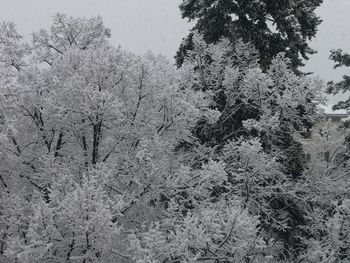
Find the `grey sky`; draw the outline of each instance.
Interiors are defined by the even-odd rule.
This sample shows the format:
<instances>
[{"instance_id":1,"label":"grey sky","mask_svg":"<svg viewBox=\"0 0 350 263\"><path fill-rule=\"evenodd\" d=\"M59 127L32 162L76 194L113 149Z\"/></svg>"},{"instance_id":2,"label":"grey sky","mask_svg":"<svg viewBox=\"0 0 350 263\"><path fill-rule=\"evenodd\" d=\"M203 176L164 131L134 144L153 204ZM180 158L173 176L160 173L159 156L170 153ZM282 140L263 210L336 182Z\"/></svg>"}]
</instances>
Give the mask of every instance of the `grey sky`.
<instances>
[{"instance_id":1,"label":"grey sky","mask_svg":"<svg viewBox=\"0 0 350 263\"><path fill-rule=\"evenodd\" d=\"M19 32L29 39L30 33L41 28L47 28L51 23L51 16L57 12L67 13L73 16L84 16L89 17L99 15L103 17L105 23L112 31L112 44L118 45L137 54L141 54L151 49L154 53L165 55L172 59L178 47L182 37L186 36L190 26L186 21L182 20L178 7L181 0L0 0L1 7L0 12L0 20L11 20L16 22ZM334 48L341 48L350 52L350 25L349 27L350 0L325 0L318 13L324 21L319 28L317 38L311 44L313 48L320 51L307 62L306 70L314 72L327 81L331 79L338 79L348 71L348 69L341 69L333 70L333 65L328 59L329 51Z\"/></svg>"},{"instance_id":2,"label":"grey sky","mask_svg":"<svg viewBox=\"0 0 350 263\"><path fill-rule=\"evenodd\" d=\"M317 11L318 15L323 19L323 23L319 26L317 36L311 43L311 46L318 51L318 54L312 56L307 63L306 69L316 73L326 79L340 78L349 69L341 70L342 69L333 70L333 64L328 59L331 49L341 48L345 51L350 52L350 25L349 21L350 5L350 0L325 0L322 6Z\"/></svg>"},{"instance_id":3,"label":"grey sky","mask_svg":"<svg viewBox=\"0 0 350 263\"><path fill-rule=\"evenodd\" d=\"M182 38L187 35L189 24L182 20L178 6L181 0L0 0L1 5L0 14L0 20L11 20L16 22L19 32L29 38L31 32L36 31L41 28L48 28L51 23L51 17L57 12L66 13L73 16L82 16L89 17L98 15L102 16L107 27L111 28L112 32L112 42L115 46L120 45L124 48L138 54L144 54L147 50L151 50L155 53L166 55L167 57L172 58L176 51Z\"/></svg>"}]
</instances>

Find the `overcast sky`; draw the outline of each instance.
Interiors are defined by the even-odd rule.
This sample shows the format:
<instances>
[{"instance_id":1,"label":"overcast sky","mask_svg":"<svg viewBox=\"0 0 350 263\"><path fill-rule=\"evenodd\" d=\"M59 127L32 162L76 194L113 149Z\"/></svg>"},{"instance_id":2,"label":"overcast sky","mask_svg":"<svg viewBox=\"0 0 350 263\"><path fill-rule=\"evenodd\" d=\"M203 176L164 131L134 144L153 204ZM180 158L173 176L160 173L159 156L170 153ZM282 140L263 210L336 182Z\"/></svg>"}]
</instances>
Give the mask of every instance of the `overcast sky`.
<instances>
[{"instance_id":1,"label":"overcast sky","mask_svg":"<svg viewBox=\"0 0 350 263\"><path fill-rule=\"evenodd\" d=\"M67 13L73 16L82 16L89 17L99 15L103 17L105 23L112 31L112 43L137 54L142 54L151 49L155 53L165 55L172 60L182 38L186 36L190 25L181 18L178 6L181 0L0 0L0 20L8 20L15 21L19 32L24 35L26 39L30 39L30 33L41 28L48 28L51 23L51 16L57 12ZM323 5L318 9L318 13L324 21L319 28L317 38L312 41L311 46L319 52L307 62L306 69L319 75L327 81L331 79L339 80L342 75L349 73L349 69L341 69L333 70L333 65L328 59L329 51L334 48L341 48L350 52L350 0L325 0Z\"/></svg>"}]
</instances>

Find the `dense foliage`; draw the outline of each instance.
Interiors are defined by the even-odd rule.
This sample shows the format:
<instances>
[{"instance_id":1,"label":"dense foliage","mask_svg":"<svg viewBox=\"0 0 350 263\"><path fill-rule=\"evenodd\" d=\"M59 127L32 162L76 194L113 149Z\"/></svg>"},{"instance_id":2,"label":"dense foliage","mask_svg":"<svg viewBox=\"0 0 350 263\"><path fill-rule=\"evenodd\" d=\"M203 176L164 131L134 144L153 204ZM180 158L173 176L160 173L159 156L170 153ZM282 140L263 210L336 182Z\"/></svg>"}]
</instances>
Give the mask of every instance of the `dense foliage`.
<instances>
[{"instance_id":1,"label":"dense foliage","mask_svg":"<svg viewBox=\"0 0 350 263\"><path fill-rule=\"evenodd\" d=\"M322 129L314 128L318 139L314 142L304 138L313 123L322 121L314 105L322 101L320 80L294 74L292 62L285 53L277 53L264 71L259 64L259 54L253 46L240 40L233 45L229 39L222 39L214 44L207 44L199 33L193 33L193 48L185 58L181 67L177 69L164 58L150 53L140 57L111 46L108 40L110 33L100 18L75 18L56 13L50 31L42 30L33 34L32 43L24 43L13 23L1 23L0 31L0 262L22 262L48 263L59 262L146 262L160 263L175 262L338 262L349 258L349 184L343 135L331 140L334 127L329 123L322 123ZM293 158L301 158L304 167L295 172Z\"/></svg>"},{"instance_id":2,"label":"dense foliage","mask_svg":"<svg viewBox=\"0 0 350 263\"><path fill-rule=\"evenodd\" d=\"M285 52L286 56L291 60L291 65L292 69L297 70L299 66L303 65L302 60L307 58L309 54L316 52L310 48L308 41L316 35L317 27L321 22L320 18L316 16L315 10L324 0L282 0L278 1L274 0L199 0L183 0L180 6L182 17L195 21L194 29L204 36L204 40L208 43L217 43L222 37L227 38L232 42L242 39L246 42L251 42L259 52L259 62L264 69L268 68L275 56L281 52ZM193 31L184 40L176 56L177 64L181 65L189 50L193 48Z\"/></svg>"}]
</instances>

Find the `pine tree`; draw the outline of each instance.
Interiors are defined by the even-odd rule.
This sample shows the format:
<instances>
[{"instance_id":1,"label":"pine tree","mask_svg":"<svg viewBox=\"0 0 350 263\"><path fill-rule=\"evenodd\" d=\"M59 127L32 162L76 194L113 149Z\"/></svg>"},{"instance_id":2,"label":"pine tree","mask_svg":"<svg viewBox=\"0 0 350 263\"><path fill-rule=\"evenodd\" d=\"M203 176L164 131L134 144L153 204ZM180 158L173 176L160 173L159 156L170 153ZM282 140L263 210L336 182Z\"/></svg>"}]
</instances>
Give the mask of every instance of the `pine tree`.
<instances>
[{"instance_id":1,"label":"pine tree","mask_svg":"<svg viewBox=\"0 0 350 263\"><path fill-rule=\"evenodd\" d=\"M345 66L346 67L350 67L350 54L344 52L340 49L336 49L338 50L332 50L329 58L336 63L334 66L335 69L339 67ZM343 80L337 83L332 82L331 80L328 84L327 93L332 94L336 94L340 92L346 92L350 90L350 76L344 74L343 79ZM341 101L337 103L334 107L334 109L349 109L350 107L350 97L345 101Z\"/></svg>"},{"instance_id":2,"label":"pine tree","mask_svg":"<svg viewBox=\"0 0 350 263\"><path fill-rule=\"evenodd\" d=\"M219 152L223 153L224 162L226 163L229 180L235 190L227 191L245 198L244 205L248 206L251 210L260 214L261 225L263 230L276 237L283 246L285 251L275 253L282 258L292 257L299 243L299 227L306 223L307 215L304 208L305 203L300 202L301 198L295 196L293 188L303 177L305 165L305 159L301 144L294 139L295 134L303 135L309 128L315 116L315 102L319 100L319 83L309 78L295 74L290 65L290 60L282 53L278 54L272 61L271 65L264 73L259 66L255 50L250 45L239 42L235 45L229 43L228 39L223 39L215 44L206 44L201 36L195 33L193 39L194 47L186 58L182 68L192 68L188 73L193 80L188 83L188 88L203 90L212 96L213 100L211 107L216 108L220 111L221 115L215 124L209 124L204 121L198 123L194 132L203 144L212 146ZM224 189L219 189L218 193L223 195Z\"/></svg>"},{"instance_id":3,"label":"pine tree","mask_svg":"<svg viewBox=\"0 0 350 263\"><path fill-rule=\"evenodd\" d=\"M307 42L314 37L317 31L317 27L321 22L320 18L316 16L315 10L324 0L278 0L239 0L235 1L229 0L207 0L203 1L191 0L184 0L180 6L182 17L196 22L192 30L196 30L203 35L206 43L214 43L223 37L229 38L233 43L240 37L246 42L250 42L258 49L260 56L260 63L265 69L269 66L274 56L281 52L285 52L287 57L292 61L292 66L294 70L303 65L302 58L307 59L309 54L316 53L309 46ZM184 41L180 47L175 58L179 67L183 62L184 58L193 47L192 39L193 33L192 31Z\"/></svg>"}]
</instances>

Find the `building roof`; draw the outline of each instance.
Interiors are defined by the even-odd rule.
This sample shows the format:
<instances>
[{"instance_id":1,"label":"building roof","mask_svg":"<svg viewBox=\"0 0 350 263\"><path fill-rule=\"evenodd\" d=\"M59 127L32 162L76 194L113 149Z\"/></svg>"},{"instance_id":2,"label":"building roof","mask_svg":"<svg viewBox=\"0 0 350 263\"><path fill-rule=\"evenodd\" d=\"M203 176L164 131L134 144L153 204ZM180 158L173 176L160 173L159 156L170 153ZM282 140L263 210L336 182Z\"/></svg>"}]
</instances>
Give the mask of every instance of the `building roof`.
<instances>
[{"instance_id":1,"label":"building roof","mask_svg":"<svg viewBox=\"0 0 350 263\"><path fill-rule=\"evenodd\" d=\"M348 118L350 118L350 112L344 109L338 110L334 110L332 109L333 105L318 105L318 106L324 114L328 117Z\"/></svg>"},{"instance_id":2,"label":"building roof","mask_svg":"<svg viewBox=\"0 0 350 263\"><path fill-rule=\"evenodd\" d=\"M331 104L329 105L318 105L318 106L324 114L329 115L329 114L334 115L344 115L348 116L350 115L349 111L343 109L339 110L334 110L332 109L333 105Z\"/></svg>"}]
</instances>

